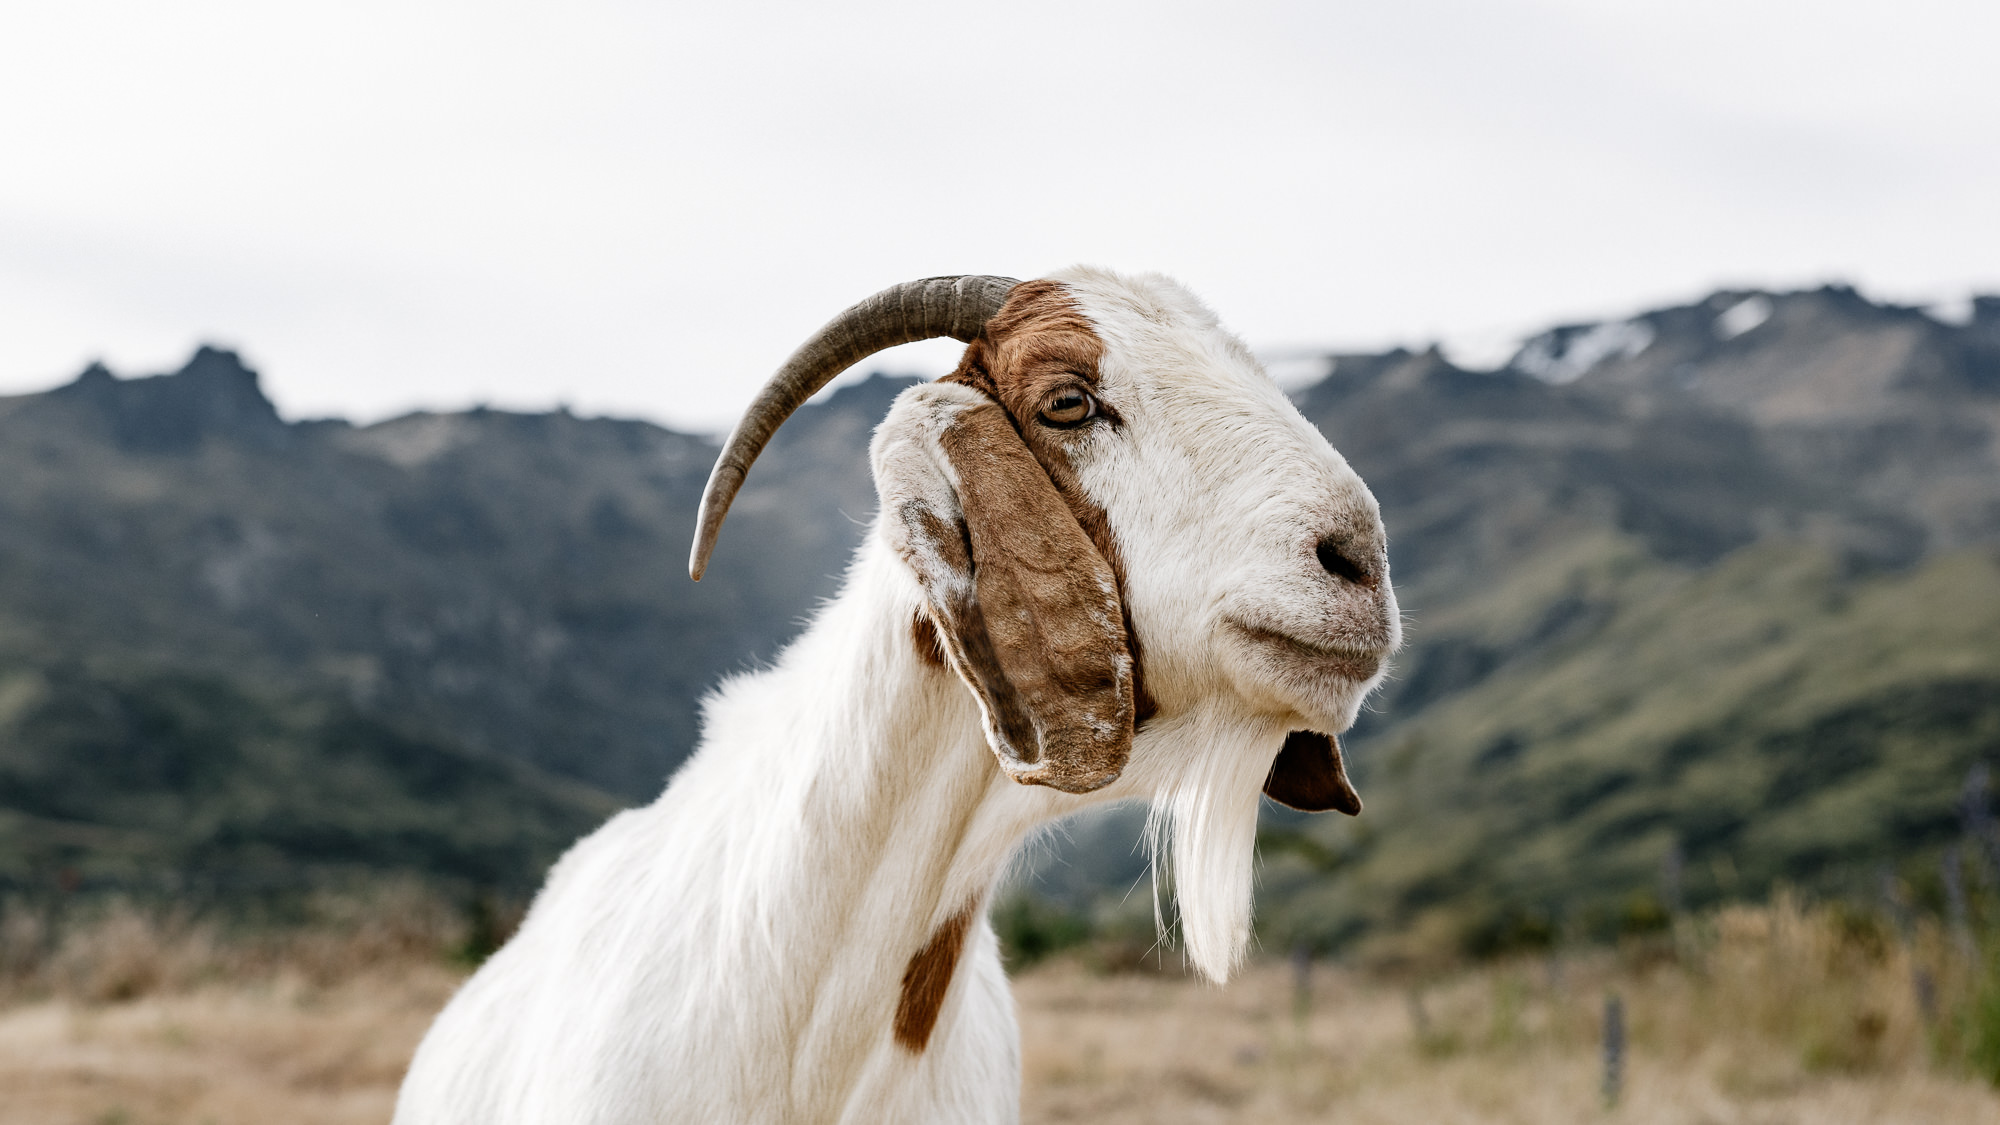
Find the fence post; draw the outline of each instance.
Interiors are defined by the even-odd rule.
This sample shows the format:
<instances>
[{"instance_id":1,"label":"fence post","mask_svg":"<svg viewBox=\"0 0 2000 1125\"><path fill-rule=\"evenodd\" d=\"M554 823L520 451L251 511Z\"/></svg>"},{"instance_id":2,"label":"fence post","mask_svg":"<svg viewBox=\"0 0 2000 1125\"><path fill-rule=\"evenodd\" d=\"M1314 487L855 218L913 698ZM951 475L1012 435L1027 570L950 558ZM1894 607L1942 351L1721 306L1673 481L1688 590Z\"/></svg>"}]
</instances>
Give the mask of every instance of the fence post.
<instances>
[{"instance_id":1,"label":"fence post","mask_svg":"<svg viewBox=\"0 0 2000 1125\"><path fill-rule=\"evenodd\" d=\"M1662 907L1671 919L1677 920L1683 909L1684 852L1677 836L1670 843L1661 861L1660 872L1660 897Z\"/></svg>"},{"instance_id":2,"label":"fence post","mask_svg":"<svg viewBox=\"0 0 2000 1125\"><path fill-rule=\"evenodd\" d=\"M1912 984L1919 1013L1927 1028L1936 1024L1938 1012L1936 981L1930 970L1922 965L1913 969L1913 979Z\"/></svg>"},{"instance_id":3,"label":"fence post","mask_svg":"<svg viewBox=\"0 0 2000 1125\"><path fill-rule=\"evenodd\" d=\"M1310 948L1302 941L1294 945L1291 955L1293 974L1293 1013L1302 1035L1310 1013L1311 1003L1311 981L1312 959Z\"/></svg>"},{"instance_id":4,"label":"fence post","mask_svg":"<svg viewBox=\"0 0 2000 1125\"><path fill-rule=\"evenodd\" d=\"M2000 886L2000 832L1996 832L1989 798L1990 774L1988 766L1982 761L1969 768L1961 793L1960 810L1962 829L1984 853L1987 869L1986 876L1995 886Z\"/></svg>"},{"instance_id":5,"label":"fence post","mask_svg":"<svg viewBox=\"0 0 2000 1125\"><path fill-rule=\"evenodd\" d=\"M1622 1093L1626 1032L1622 999L1614 993L1606 997L1603 1022L1603 1062L1602 1095L1607 1108L1616 1108Z\"/></svg>"},{"instance_id":6,"label":"fence post","mask_svg":"<svg viewBox=\"0 0 2000 1125\"><path fill-rule=\"evenodd\" d=\"M1936 1022L1936 995L1935 980L1929 968L1918 962L1918 953L1913 939L1914 923L1910 903L1905 889L1892 868L1885 864L1880 871L1881 894L1883 905L1896 931L1899 942L1910 958L1913 994L1920 1015L1927 1028Z\"/></svg>"},{"instance_id":7,"label":"fence post","mask_svg":"<svg viewBox=\"0 0 2000 1125\"><path fill-rule=\"evenodd\" d=\"M1946 850L1941 860L1941 866L1951 927L1960 952L1968 962L1976 960L1976 949L1970 925L1969 912L1963 877L1963 861L1961 847L1955 843Z\"/></svg>"}]
</instances>

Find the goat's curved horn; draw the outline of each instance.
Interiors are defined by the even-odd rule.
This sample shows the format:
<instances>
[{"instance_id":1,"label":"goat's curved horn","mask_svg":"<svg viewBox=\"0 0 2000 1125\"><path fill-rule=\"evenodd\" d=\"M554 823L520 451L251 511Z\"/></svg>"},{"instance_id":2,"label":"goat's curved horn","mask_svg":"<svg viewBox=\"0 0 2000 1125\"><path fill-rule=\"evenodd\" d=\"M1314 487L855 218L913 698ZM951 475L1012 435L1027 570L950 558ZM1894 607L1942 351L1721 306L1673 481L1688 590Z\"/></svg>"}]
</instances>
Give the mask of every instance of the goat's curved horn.
<instances>
[{"instance_id":1,"label":"goat's curved horn","mask_svg":"<svg viewBox=\"0 0 2000 1125\"><path fill-rule=\"evenodd\" d=\"M846 309L799 347L765 385L730 434L708 480L701 503L689 565L690 577L697 581L703 576L724 518L752 463L788 416L845 369L874 353L899 344L946 336L967 342L976 338L1018 281L993 275L958 275L923 279L892 286Z\"/></svg>"}]
</instances>

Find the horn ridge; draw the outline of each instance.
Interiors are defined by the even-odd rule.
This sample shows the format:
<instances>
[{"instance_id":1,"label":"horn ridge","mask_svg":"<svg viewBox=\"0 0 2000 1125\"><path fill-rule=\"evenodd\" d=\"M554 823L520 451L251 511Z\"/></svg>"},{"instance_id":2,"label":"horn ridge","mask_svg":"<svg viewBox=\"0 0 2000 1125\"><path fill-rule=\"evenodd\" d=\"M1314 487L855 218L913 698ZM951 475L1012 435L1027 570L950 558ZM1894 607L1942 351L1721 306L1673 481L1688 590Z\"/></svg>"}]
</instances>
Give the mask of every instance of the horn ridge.
<instances>
[{"instance_id":1,"label":"horn ridge","mask_svg":"<svg viewBox=\"0 0 2000 1125\"><path fill-rule=\"evenodd\" d=\"M690 578L701 580L728 509L753 463L786 418L833 378L870 355L893 346L943 336L970 343L1002 305L1017 280L993 275L948 275L902 283L876 293L837 315L797 349L757 394L724 443L703 493L689 565Z\"/></svg>"}]
</instances>

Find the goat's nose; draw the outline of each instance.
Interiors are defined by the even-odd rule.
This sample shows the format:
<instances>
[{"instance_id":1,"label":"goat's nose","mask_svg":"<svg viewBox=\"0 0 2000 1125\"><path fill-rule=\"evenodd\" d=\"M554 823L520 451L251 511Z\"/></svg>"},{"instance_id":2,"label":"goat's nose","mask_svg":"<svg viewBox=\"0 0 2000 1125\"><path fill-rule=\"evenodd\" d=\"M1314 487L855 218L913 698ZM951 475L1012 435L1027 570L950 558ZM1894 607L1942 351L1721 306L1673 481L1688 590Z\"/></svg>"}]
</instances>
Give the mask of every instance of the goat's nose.
<instances>
[{"instance_id":1,"label":"goat's nose","mask_svg":"<svg viewBox=\"0 0 2000 1125\"><path fill-rule=\"evenodd\" d=\"M1380 576L1364 561L1374 553L1366 552L1361 543L1348 536L1334 535L1321 539L1316 546L1316 554L1319 562L1328 573L1355 585L1372 589L1378 584Z\"/></svg>"}]
</instances>

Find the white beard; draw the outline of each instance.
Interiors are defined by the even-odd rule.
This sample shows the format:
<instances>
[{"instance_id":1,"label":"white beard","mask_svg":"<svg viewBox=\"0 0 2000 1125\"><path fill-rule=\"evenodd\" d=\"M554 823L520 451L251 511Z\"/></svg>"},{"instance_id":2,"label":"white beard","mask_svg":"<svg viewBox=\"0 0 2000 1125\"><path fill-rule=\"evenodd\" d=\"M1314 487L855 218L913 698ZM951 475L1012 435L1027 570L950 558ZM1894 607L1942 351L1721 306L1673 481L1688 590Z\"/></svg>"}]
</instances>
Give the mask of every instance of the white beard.
<instances>
[{"instance_id":1,"label":"white beard","mask_svg":"<svg viewBox=\"0 0 2000 1125\"><path fill-rule=\"evenodd\" d=\"M1253 903L1255 846L1261 791L1284 734L1261 729L1263 725L1234 718L1229 721L1192 722L1172 740L1181 745L1158 775L1145 833L1155 875L1155 917L1164 938L1166 929L1161 913L1160 872L1169 870L1186 953L1198 971L1217 984L1225 982L1242 960L1249 942Z\"/></svg>"}]
</instances>

